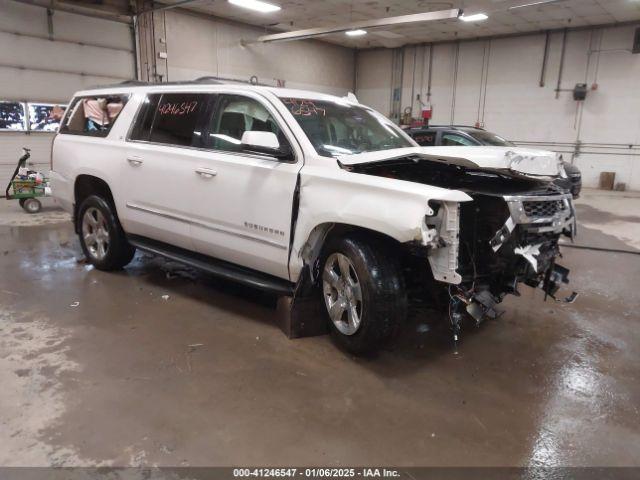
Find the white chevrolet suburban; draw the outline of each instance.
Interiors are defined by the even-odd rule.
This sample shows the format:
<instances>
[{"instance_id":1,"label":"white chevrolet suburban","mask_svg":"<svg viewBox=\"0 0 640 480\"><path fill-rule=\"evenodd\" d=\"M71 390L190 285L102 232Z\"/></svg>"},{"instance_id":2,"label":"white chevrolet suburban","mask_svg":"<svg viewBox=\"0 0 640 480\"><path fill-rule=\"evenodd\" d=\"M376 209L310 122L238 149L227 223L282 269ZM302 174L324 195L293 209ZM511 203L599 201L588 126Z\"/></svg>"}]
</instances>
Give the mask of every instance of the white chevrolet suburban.
<instances>
[{"instance_id":1,"label":"white chevrolet suburban","mask_svg":"<svg viewBox=\"0 0 640 480\"><path fill-rule=\"evenodd\" d=\"M511 147L420 147L385 116L357 102L353 95L343 98L305 91L206 81L152 85L130 83L78 92L71 102L52 147L52 193L71 214L87 260L100 270L121 269L131 261L137 248L178 260L223 277L292 298L316 295L326 311L326 323L338 342L353 353L376 349L403 323L411 296L427 294L433 305L448 313L456 339L464 316L479 321L500 314L497 305L506 294L517 294L520 283L543 289L552 298L569 271L555 263L560 235L575 236L575 217L570 193L560 190L552 181L565 174L555 154Z\"/></svg>"}]
</instances>

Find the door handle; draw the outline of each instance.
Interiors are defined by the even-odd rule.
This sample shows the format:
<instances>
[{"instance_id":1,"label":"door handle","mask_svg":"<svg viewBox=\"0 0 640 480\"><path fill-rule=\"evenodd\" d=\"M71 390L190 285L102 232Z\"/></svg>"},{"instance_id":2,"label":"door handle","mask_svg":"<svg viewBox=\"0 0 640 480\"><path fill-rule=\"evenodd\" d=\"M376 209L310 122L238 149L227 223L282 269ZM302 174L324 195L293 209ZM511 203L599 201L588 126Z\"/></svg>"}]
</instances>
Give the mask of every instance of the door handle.
<instances>
[{"instance_id":1,"label":"door handle","mask_svg":"<svg viewBox=\"0 0 640 480\"><path fill-rule=\"evenodd\" d=\"M140 158L142 157L134 156L129 156L131 157L127 157L127 160L130 165L136 167L140 166L143 162L144 161Z\"/></svg>"},{"instance_id":2,"label":"door handle","mask_svg":"<svg viewBox=\"0 0 640 480\"><path fill-rule=\"evenodd\" d=\"M194 171L203 178L208 179L215 177L218 173L214 170L206 168L198 168Z\"/></svg>"}]
</instances>

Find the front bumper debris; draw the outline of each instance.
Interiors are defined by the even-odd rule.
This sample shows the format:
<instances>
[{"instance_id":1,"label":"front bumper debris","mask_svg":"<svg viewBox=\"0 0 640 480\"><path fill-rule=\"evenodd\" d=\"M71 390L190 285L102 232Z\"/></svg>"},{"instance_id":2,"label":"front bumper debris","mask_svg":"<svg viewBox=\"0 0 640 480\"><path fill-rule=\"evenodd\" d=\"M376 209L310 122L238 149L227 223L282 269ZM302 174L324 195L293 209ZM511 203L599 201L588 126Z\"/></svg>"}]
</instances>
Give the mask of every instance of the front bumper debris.
<instances>
[{"instance_id":1,"label":"front bumper debris","mask_svg":"<svg viewBox=\"0 0 640 480\"><path fill-rule=\"evenodd\" d=\"M576 217L571 194L562 194L547 196L503 196L508 206L510 214L502 228L498 230L490 242L492 249L496 252L506 243L517 225L522 225L527 232L539 234L550 233L564 233L573 239L577 232Z\"/></svg>"},{"instance_id":2,"label":"front bumper debris","mask_svg":"<svg viewBox=\"0 0 640 480\"><path fill-rule=\"evenodd\" d=\"M548 296L556 301L573 302L578 295L575 291L562 300L557 297L562 285L569 283L569 269L555 263L560 254L558 240L563 235L573 239L576 233L576 222L571 193L547 195L477 196L475 210L467 210L467 216L462 218L460 247L467 260L461 262L463 282L449 287L450 304L449 308L454 340L459 338L461 321L467 313L479 325L483 320L498 318L503 312L498 306L507 294L520 295L518 288L520 283L543 290L545 301ZM499 228L501 215L507 216L506 221Z\"/></svg>"}]
</instances>

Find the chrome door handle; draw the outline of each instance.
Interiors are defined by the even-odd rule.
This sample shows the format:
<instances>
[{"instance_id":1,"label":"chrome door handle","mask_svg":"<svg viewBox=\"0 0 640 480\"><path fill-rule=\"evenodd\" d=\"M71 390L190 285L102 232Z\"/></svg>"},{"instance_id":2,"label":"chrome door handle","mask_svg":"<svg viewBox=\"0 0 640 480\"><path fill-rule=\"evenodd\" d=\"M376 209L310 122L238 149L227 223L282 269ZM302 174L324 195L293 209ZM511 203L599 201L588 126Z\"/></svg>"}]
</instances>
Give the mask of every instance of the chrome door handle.
<instances>
[{"instance_id":1,"label":"chrome door handle","mask_svg":"<svg viewBox=\"0 0 640 480\"><path fill-rule=\"evenodd\" d=\"M127 160L130 165L136 167L140 166L143 162L143 161L140 157L134 156L129 156L131 157L127 157Z\"/></svg>"},{"instance_id":2,"label":"chrome door handle","mask_svg":"<svg viewBox=\"0 0 640 480\"><path fill-rule=\"evenodd\" d=\"M198 168L194 171L203 178L208 179L215 177L218 173L214 170L206 168Z\"/></svg>"}]
</instances>

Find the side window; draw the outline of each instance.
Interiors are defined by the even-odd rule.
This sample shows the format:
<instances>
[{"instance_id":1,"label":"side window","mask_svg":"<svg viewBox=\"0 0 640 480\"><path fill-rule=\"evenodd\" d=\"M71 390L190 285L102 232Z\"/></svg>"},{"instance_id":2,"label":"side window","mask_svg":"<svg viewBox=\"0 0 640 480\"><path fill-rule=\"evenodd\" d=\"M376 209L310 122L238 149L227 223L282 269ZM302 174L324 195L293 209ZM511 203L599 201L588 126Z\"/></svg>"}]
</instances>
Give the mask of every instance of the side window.
<instances>
[{"instance_id":1,"label":"side window","mask_svg":"<svg viewBox=\"0 0 640 480\"><path fill-rule=\"evenodd\" d=\"M152 125L156 111L162 95L160 94L150 94L144 100L137 115L133 128L130 135L130 140L137 140L148 141L150 136Z\"/></svg>"},{"instance_id":2,"label":"side window","mask_svg":"<svg viewBox=\"0 0 640 480\"><path fill-rule=\"evenodd\" d=\"M67 115L65 116L59 129L60 133L65 133L94 136L106 137L120 113L126 104L128 99L128 95L105 95L103 96L93 96L76 98L70 106Z\"/></svg>"},{"instance_id":3,"label":"side window","mask_svg":"<svg viewBox=\"0 0 640 480\"><path fill-rule=\"evenodd\" d=\"M228 151L241 151L241 139L244 131L263 131L275 133L281 145L289 143L278 126L275 120L266 108L259 102L251 98L238 95L221 95L216 111L212 114L209 130L209 137L206 143L209 148Z\"/></svg>"},{"instance_id":4,"label":"side window","mask_svg":"<svg viewBox=\"0 0 640 480\"><path fill-rule=\"evenodd\" d=\"M436 139L436 132L419 132L412 136L415 141L421 146L434 146Z\"/></svg>"},{"instance_id":5,"label":"side window","mask_svg":"<svg viewBox=\"0 0 640 480\"><path fill-rule=\"evenodd\" d=\"M442 142L441 142L443 146L475 146L476 143L469 139L463 136L456 134L448 133L442 134Z\"/></svg>"},{"instance_id":6,"label":"side window","mask_svg":"<svg viewBox=\"0 0 640 480\"><path fill-rule=\"evenodd\" d=\"M209 94L175 93L168 93L161 96L154 111L149 137L149 141L157 143L182 146L191 146L200 143L196 130L200 116L205 110ZM146 117L142 126L142 135L145 131L144 128L148 119ZM150 98L150 103L153 104L153 98Z\"/></svg>"}]
</instances>

